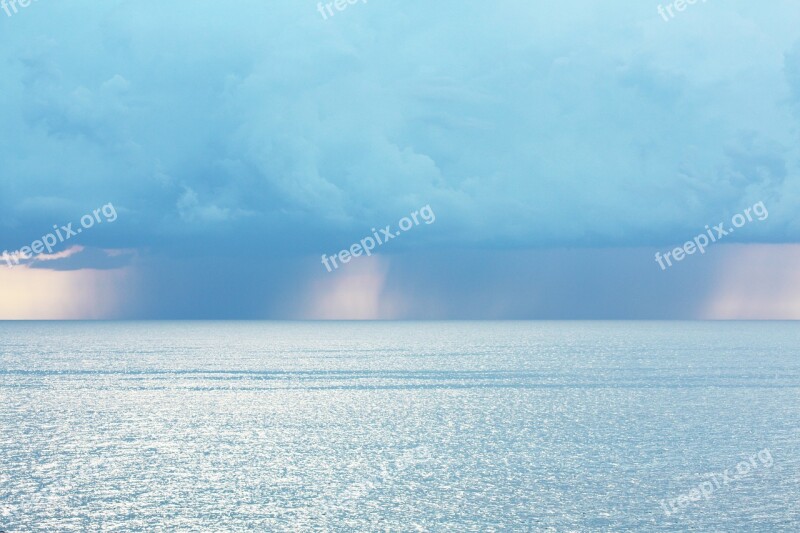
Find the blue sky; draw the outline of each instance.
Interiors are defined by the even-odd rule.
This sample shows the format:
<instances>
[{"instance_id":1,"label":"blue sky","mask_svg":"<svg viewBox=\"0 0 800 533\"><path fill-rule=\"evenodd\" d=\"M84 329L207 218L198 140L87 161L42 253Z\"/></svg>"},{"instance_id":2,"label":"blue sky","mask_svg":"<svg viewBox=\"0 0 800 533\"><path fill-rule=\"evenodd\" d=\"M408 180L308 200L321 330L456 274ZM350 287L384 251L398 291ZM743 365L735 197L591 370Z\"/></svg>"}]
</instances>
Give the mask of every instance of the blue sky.
<instances>
[{"instance_id":1,"label":"blue sky","mask_svg":"<svg viewBox=\"0 0 800 533\"><path fill-rule=\"evenodd\" d=\"M0 249L15 250L101 206L113 202L119 219L88 230L56 250L65 256L8 269L0 265L1 318L800 318L800 279L797 275L800 195L800 12L795 1L712 1L693 5L667 22L658 13L658 3L562 1L557 3L369 0L323 19L314 1L163 2L40 0L10 16L0 13ZM662 272L652 259L761 200L770 218L749 224L710 250ZM436 223L418 228L329 274L319 261L427 204L436 212Z\"/></svg>"}]
</instances>

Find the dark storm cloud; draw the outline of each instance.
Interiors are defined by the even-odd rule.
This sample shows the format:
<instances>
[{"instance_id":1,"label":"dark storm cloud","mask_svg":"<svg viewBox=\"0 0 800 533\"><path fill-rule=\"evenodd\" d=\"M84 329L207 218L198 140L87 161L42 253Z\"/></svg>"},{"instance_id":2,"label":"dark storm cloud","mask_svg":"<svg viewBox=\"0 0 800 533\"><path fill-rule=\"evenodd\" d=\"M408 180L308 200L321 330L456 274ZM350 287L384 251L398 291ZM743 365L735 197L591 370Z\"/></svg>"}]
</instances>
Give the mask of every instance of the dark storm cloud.
<instances>
[{"instance_id":1,"label":"dark storm cloud","mask_svg":"<svg viewBox=\"0 0 800 533\"><path fill-rule=\"evenodd\" d=\"M428 203L437 211L436 225L397 244L395 265L404 254L491 248L524 255L526 249L651 247L674 244L760 200L770 208L770 220L735 237L743 242L791 242L797 239L800 79L800 24L795 3L783 0L763 5L745 1L704 4L665 24L653 5L569 0L555 4L381 1L358 4L324 21L313 2L112 2L39 2L12 17L0 17L0 247L13 250L95 206L113 202L121 216L115 224L80 236L87 249L130 249L145 258L148 302L173 282L179 295L208 290L222 315L270 313L282 286L299 283L308 257L334 251ZM586 291L552 293L549 313L563 316L605 312L578 299L636 290L638 259L616 267L628 273L633 285L593 284L579 257L565 253L547 263L555 271L570 272ZM400 276L388 282L454 286L445 297L458 302L457 288L487 292L500 263L466 277L420 268L413 279ZM109 258L99 253L38 266L42 268L109 266ZM632 302L605 314L660 315L663 309ZM538 309L521 301L507 303L507 315L538 315ZM537 279L519 280L521 291L555 290L556 277L544 287ZM165 303L161 315L176 315L203 307ZM452 312L482 314L473 301Z\"/></svg>"}]
</instances>

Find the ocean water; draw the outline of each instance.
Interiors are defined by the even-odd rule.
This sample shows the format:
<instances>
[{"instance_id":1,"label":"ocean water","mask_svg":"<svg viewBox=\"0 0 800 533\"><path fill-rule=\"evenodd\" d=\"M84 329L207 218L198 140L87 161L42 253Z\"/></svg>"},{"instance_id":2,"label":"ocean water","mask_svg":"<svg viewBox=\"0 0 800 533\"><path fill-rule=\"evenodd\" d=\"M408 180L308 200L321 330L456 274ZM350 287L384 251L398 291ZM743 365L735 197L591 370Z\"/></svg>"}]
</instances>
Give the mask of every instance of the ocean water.
<instances>
[{"instance_id":1,"label":"ocean water","mask_svg":"<svg viewBox=\"0 0 800 533\"><path fill-rule=\"evenodd\" d=\"M513 322L289 323L260 322L72 323L0 323L0 531L694 531L767 532L800 530L800 323L581 322Z\"/></svg>"}]
</instances>

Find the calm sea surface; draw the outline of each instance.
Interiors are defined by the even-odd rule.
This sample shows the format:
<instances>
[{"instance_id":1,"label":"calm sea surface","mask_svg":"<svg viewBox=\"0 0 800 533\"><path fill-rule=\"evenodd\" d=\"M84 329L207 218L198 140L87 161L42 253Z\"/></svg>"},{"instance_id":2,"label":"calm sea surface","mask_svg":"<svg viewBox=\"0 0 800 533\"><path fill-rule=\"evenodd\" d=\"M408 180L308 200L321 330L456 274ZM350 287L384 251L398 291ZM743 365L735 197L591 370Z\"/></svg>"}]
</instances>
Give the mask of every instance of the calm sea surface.
<instances>
[{"instance_id":1,"label":"calm sea surface","mask_svg":"<svg viewBox=\"0 0 800 533\"><path fill-rule=\"evenodd\" d=\"M289 323L255 322L0 323L0 531L386 531L800 531L800 323L516 322ZM702 485L710 495L697 498Z\"/></svg>"}]
</instances>

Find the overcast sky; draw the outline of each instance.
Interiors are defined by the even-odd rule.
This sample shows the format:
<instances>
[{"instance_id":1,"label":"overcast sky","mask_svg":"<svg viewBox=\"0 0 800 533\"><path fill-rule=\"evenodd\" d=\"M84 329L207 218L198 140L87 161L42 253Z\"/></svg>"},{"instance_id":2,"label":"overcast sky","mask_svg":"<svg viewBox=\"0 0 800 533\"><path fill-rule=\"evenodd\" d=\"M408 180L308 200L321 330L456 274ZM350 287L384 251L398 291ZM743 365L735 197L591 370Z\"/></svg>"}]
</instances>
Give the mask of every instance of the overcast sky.
<instances>
[{"instance_id":1,"label":"overcast sky","mask_svg":"<svg viewBox=\"0 0 800 533\"><path fill-rule=\"evenodd\" d=\"M549 3L511 0L493 2L369 0L323 16L312 0L206 2L42 0L0 15L0 251L14 252L109 202L117 214L12 269L0 262L0 318L800 318L800 16L797 0L720 0L692 5L665 21L654 2L564 0ZM761 201L769 218L752 220L708 249L662 270L653 255L667 252ZM422 223L329 273L320 260L354 244L426 205L436 216L434 224Z\"/></svg>"}]
</instances>

